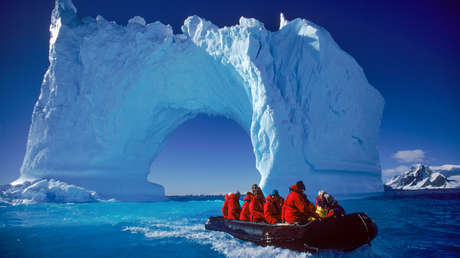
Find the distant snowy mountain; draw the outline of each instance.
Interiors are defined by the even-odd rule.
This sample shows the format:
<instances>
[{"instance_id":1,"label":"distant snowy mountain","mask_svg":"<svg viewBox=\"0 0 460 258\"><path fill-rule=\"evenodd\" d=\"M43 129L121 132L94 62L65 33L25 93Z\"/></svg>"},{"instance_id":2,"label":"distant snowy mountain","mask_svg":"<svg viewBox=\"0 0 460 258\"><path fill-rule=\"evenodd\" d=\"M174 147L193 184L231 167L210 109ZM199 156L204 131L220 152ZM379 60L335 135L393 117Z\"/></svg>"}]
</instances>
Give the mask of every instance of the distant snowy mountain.
<instances>
[{"instance_id":1,"label":"distant snowy mountain","mask_svg":"<svg viewBox=\"0 0 460 258\"><path fill-rule=\"evenodd\" d=\"M448 165L428 167L422 164L416 164L410 168L410 170L398 176L393 177L392 179L385 183L385 191L398 190L415 190L438 189L443 189L460 188L460 166L456 165Z\"/></svg>"}]
</instances>

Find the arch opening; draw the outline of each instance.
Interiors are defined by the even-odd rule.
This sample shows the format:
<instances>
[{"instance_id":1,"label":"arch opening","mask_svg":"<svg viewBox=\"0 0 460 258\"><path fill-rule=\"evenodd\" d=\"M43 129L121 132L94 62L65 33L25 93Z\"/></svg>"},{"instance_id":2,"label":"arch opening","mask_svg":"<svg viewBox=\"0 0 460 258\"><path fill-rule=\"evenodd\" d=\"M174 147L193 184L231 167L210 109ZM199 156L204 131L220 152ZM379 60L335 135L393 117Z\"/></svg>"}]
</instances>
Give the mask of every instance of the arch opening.
<instances>
[{"instance_id":1,"label":"arch opening","mask_svg":"<svg viewBox=\"0 0 460 258\"><path fill-rule=\"evenodd\" d=\"M248 191L253 183L259 183L260 175L255 165L256 163L250 138L247 132L236 122L222 116L212 116L201 114L180 125L172 134L167 137L163 146L151 164L148 181L162 185L165 189L165 195L181 195L220 194L238 190L242 192Z\"/></svg>"}]
</instances>

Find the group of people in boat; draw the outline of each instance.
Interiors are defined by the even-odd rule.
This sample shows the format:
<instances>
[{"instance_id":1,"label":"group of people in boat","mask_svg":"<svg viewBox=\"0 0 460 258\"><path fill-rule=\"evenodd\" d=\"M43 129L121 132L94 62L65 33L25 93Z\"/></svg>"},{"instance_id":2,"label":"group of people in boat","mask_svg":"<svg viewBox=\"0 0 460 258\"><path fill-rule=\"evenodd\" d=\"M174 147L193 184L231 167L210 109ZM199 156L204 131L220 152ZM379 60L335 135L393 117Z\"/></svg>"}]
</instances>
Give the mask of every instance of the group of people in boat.
<instances>
[{"instance_id":1,"label":"group of people in boat","mask_svg":"<svg viewBox=\"0 0 460 258\"><path fill-rule=\"evenodd\" d=\"M257 184L252 185L252 191L245 194L243 207L239 204L240 196L240 192L226 194L222 211L224 218L229 219L256 222L265 222L270 224L281 223L295 223L304 224L311 220L330 217L341 216L345 215L345 211L330 194L322 190L317 194L315 206L310 202L304 192L306 187L302 181L299 181L288 189L291 190L284 200L275 189L272 193L265 198L263 192Z\"/></svg>"}]
</instances>

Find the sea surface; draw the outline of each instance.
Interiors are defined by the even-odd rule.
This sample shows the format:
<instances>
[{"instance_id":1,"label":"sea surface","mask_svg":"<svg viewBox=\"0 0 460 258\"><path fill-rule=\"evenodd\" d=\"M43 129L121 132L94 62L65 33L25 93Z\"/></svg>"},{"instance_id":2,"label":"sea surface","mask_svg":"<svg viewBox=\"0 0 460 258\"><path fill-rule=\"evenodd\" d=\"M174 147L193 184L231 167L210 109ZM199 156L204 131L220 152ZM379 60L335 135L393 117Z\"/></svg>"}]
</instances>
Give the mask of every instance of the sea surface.
<instances>
[{"instance_id":1,"label":"sea surface","mask_svg":"<svg viewBox=\"0 0 460 258\"><path fill-rule=\"evenodd\" d=\"M189 201L185 198L173 201L149 203L131 203L109 202L74 204L44 204L13 206L0 205L0 257L310 257L460 257L460 194L436 194L412 196L391 196L383 194L377 196L360 199L351 199L339 201L348 213L363 211L377 223L379 230L378 236L372 242L371 246L367 245L348 253L333 251L324 251L316 254L302 253L280 248L262 247L236 239L226 233L205 231L204 224L209 216L220 214L223 200L195 200Z\"/></svg>"}]
</instances>

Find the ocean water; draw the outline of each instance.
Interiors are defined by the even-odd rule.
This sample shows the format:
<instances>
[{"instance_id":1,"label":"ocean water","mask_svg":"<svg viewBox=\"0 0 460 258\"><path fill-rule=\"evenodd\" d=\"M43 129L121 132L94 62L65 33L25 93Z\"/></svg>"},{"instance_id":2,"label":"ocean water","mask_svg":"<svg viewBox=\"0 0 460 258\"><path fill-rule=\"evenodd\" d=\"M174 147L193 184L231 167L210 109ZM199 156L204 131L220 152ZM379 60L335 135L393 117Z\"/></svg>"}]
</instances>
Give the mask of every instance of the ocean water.
<instances>
[{"instance_id":1,"label":"ocean water","mask_svg":"<svg viewBox=\"0 0 460 258\"><path fill-rule=\"evenodd\" d=\"M113 202L74 204L46 204L15 206L0 206L0 257L7 257L310 257L460 257L460 194L449 194L396 197L383 195L358 199L343 200L340 202L349 213L360 211L366 212L378 225L379 233L370 246L366 245L352 252L325 251L315 254L303 253L272 247L259 247L254 244L238 240L225 233L204 230L204 223L209 216L219 215L223 200L176 201L149 203L125 203Z\"/></svg>"}]
</instances>

